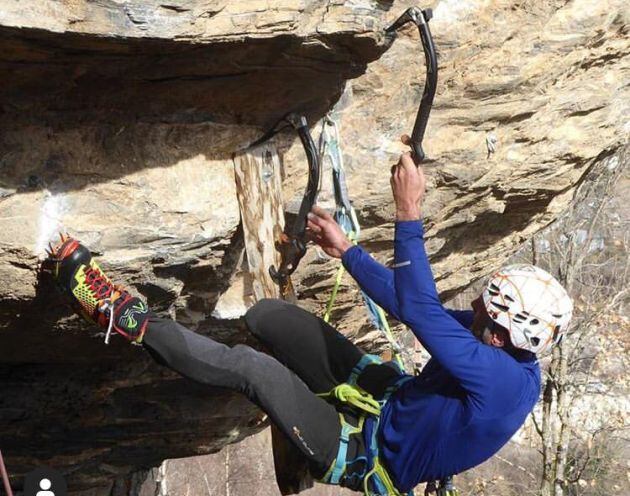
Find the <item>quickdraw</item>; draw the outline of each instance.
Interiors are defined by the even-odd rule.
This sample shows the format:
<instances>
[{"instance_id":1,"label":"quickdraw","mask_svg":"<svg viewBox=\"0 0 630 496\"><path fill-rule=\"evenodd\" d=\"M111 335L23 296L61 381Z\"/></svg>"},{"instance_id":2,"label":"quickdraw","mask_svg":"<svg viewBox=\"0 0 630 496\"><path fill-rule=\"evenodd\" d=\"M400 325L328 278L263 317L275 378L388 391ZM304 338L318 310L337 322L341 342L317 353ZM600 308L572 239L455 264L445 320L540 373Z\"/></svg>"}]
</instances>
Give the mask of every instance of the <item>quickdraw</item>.
<instances>
[{"instance_id":1,"label":"quickdraw","mask_svg":"<svg viewBox=\"0 0 630 496\"><path fill-rule=\"evenodd\" d=\"M316 147L309 130L306 118L293 113L289 113L278 121L271 129L260 138L251 144L248 148L258 145L268 140L283 130L291 127L297 131L307 158L309 170L308 180L297 216L291 226L286 225L280 239L276 241L276 247L281 255L281 262L277 270L273 265L268 269L273 280L278 284L282 297L286 299L293 296L293 290L290 277L296 269L300 261L306 253L306 238L307 216L316 202L320 179L320 165Z\"/></svg>"},{"instance_id":2,"label":"quickdraw","mask_svg":"<svg viewBox=\"0 0 630 496\"><path fill-rule=\"evenodd\" d=\"M351 202L345 177L345 172L341 150L339 131L337 124L329 113L322 121L322 130L319 141L319 155L321 167L325 168L326 162L330 162L332 171L332 181L335 200L335 207L334 218L348 238L353 244L357 244L360 233L360 225L354 209ZM402 357L402 350L393 335L384 312L365 292L361 291L364 302L366 306L372 322L377 329L381 330L391 346L393 357L400 368L404 370L404 363ZM345 271L343 265L339 265L331 294L327 304L323 320L329 322L331 317L332 309Z\"/></svg>"},{"instance_id":3,"label":"quickdraw","mask_svg":"<svg viewBox=\"0 0 630 496\"><path fill-rule=\"evenodd\" d=\"M393 35L403 26L412 21L418 28L425 56L426 70L426 76L424 90L416 118L411 136L411 147L413 151L413 157L414 161L418 166L425 158L425 154L422 147L423 140L437 87L438 74L437 57L434 44L428 24L432 16L432 10L428 9L422 10L417 7L410 7L392 24L385 29L386 33Z\"/></svg>"}]
</instances>

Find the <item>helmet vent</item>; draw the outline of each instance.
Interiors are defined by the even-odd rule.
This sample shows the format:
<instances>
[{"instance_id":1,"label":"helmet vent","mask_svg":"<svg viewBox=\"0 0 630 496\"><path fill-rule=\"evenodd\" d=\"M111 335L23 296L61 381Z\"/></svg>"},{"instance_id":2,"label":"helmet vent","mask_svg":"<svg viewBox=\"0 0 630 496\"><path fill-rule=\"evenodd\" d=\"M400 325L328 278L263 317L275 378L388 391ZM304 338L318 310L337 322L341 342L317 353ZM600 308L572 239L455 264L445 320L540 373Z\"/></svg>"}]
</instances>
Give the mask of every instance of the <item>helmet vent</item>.
<instances>
[{"instance_id":1,"label":"helmet vent","mask_svg":"<svg viewBox=\"0 0 630 496\"><path fill-rule=\"evenodd\" d=\"M539 320L535 318L530 321L530 325L533 325L534 326L539 324Z\"/></svg>"},{"instance_id":2,"label":"helmet vent","mask_svg":"<svg viewBox=\"0 0 630 496\"><path fill-rule=\"evenodd\" d=\"M515 301L511 296L506 294L505 296L504 294L505 299L511 302L514 302Z\"/></svg>"},{"instance_id":3,"label":"helmet vent","mask_svg":"<svg viewBox=\"0 0 630 496\"><path fill-rule=\"evenodd\" d=\"M496 307L498 309L504 312L507 312L509 309L509 307L505 305L492 301L492 305Z\"/></svg>"},{"instance_id":4,"label":"helmet vent","mask_svg":"<svg viewBox=\"0 0 630 496\"><path fill-rule=\"evenodd\" d=\"M533 346L538 346L540 342L540 338L536 337L532 337L531 339L530 337L530 342L532 345Z\"/></svg>"},{"instance_id":5,"label":"helmet vent","mask_svg":"<svg viewBox=\"0 0 630 496\"><path fill-rule=\"evenodd\" d=\"M488 288L488 291L490 295L495 296L499 295L500 291L499 287L495 284L491 282Z\"/></svg>"},{"instance_id":6,"label":"helmet vent","mask_svg":"<svg viewBox=\"0 0 630 496\"><path fill-rule=\"evenodd\" d=\"M562 315L558 314L552 314L553 317L558 319L562 318Z\"/></svg>"},{"instance_id":7,"label":"helmet vent","mask_svg":"<svg viewBox=\"0 0 630 496\"><path fill-rule=\"evenodd\" d=\"M518 313L513 317L513 321L517 323L521 323L525 321L527 316L522 313Z\"/></svg>"}]
</instances>

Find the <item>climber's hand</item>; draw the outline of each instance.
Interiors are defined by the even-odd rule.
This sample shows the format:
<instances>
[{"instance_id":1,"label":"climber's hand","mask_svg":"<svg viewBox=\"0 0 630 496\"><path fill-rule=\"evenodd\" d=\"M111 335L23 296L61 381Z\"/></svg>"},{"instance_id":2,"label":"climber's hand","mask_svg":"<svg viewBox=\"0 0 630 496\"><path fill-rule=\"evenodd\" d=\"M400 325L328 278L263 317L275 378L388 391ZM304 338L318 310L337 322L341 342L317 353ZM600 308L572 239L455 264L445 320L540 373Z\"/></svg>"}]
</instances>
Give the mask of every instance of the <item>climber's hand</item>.
<instances>
[{"instance_id":1,"label":"climber's hand","mask_svg":"<svg viewBox=\"0 0 630 496\"><path fill-rule=\"evenodd\" d=\"M421 219L421 207L424 196L426 184L425 176L421 167L415 165L410 153L406 152L401 155L398 163L392 166L390 181L396 206L396 221L415 220ZM409 137L404 135L401 139L404 144L409 144Z\"/></svg>"},{"instance_id":2,"label":"climber's hand","mask_svg":"<svg viewBox=\"0 0 630 496\"><path fill-rule=\"evenodd\" d=\"M308 216L308 235L309 239L321 247L325 253L334 258L341 258L345 251L353 245L348 239L340 227L330 214L323 209L314 205Z\"/></svg>"}]
</instances>

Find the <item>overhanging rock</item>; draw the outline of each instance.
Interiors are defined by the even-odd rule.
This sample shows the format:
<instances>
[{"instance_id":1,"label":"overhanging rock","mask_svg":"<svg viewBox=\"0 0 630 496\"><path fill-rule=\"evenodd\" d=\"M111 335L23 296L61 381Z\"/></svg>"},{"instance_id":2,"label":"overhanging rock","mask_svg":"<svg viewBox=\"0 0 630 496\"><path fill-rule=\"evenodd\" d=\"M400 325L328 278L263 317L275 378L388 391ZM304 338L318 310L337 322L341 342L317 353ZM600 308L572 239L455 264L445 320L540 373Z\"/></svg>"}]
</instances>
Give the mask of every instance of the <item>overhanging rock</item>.
<instances>
[{"instance_id":1,"label":"overhanging rock","mask_svg":"<svg viewBox=\"0 0 630 496\"><path fill-rule=\"evenodd\" d=\"M241 270L243 246L231 155L284 113L297 110L315 121L337 100L347 79L357 77L387 48L381 32L390 2L249 1L169 2L141 1L67 2L45 1L3 2L0 11L0 311L0 442L16 486L31 467L46 464L64 471L73 490L108 487L117 476L160 463L161 459L212 452L258 429L258 411L239 396L195 386L154 364L142 351L115 340L108 348L92 336L94 330L72 315L48 281L38 279L37 268L48 242L61 230L81 238L98 256L109 275L147 298L154 309L230 345L247 339L236 321L215 310L218 299Z\"/></svg>"},{"instance_id":2,"label":"overhanging rock","mask_svg":"<svg viewBox=\"0 0 630 496\"><path fill-rule=\"evenodd\" d=\"M341 2L306 2L302 4L290 1L256 2L203 1L171 2L134 0L122 2L64 2L46 1L8 2L0 16L1 69L4 76L0 90L4 111L21 121L34 117L73 124L102 116L110 120L130 119L154 122L216 122L265 124L291 110L317 115L326 110L340 94L344 81L364 73L367 63L377 58L386 48L381 30L388 2L345 3Z\"/></svg>"}]
</instances>

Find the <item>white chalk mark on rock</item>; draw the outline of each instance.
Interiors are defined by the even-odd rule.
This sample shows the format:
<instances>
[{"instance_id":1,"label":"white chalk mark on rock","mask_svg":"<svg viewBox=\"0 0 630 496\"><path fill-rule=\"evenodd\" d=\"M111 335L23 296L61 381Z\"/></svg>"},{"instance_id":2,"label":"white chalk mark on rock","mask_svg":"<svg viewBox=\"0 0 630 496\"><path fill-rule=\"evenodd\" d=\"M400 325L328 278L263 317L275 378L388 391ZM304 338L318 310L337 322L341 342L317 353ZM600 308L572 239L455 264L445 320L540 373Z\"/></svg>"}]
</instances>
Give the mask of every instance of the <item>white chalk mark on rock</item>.
<instances>
[{"instance_id":1,"label":"white chalk mark on rock","mask_svg":"<svg viewBox=\"0 0 630 496\"><path fill-rule=\"evenodd\" d=\"M63 230L62 218L67 209L67 203L65 197L61 194L56 195L46 190L45 193L45 198L42 204L38 224L38 234L36 243L34 249L34 253L39 256L44 256L46 248L49 242L55 243L58 232Z\"/></svg>"}]
</instances>

